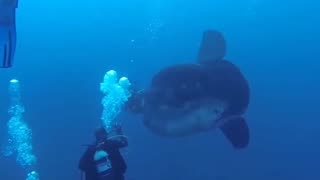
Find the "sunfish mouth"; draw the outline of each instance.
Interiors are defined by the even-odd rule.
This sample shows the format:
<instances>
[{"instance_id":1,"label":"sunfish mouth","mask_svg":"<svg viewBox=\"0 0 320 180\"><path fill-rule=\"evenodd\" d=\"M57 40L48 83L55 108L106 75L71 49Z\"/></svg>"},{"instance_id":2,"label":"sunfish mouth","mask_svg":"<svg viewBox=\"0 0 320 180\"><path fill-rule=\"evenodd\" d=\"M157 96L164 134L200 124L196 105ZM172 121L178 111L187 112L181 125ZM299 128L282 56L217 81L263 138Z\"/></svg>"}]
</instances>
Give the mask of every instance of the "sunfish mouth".
<instances>
[{"instance_id":1,"label":"sunfish mouth","mask_svg":"<svg viewBox=\"0 0 320 180\"><path fill-rule=\"evenodd\" d=\"M216 100L199 100L185 103L181 106L170 106L166 104L155 106L148 110L148 113L145 114L144 121L145 125L155 133L164 136L184 136L193 134L196 132L200 132L210 130L217 126L218 122L226 108L226 104L222 101Z\"/></svg>"}]
</instances>

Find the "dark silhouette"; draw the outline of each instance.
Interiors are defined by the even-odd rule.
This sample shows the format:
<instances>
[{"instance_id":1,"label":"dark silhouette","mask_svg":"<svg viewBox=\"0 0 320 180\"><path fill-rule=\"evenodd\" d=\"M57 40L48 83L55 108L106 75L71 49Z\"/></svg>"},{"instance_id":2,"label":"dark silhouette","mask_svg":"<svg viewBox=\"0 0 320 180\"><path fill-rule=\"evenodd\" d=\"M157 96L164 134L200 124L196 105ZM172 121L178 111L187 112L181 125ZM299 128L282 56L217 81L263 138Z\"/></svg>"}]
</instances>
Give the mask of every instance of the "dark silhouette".
<instances>
[{"instance_id":1,"label":"dark silhouette","mask_svg":"<svg viewBox=\"0 0 320 180\"><path fill-rule=\"evenodd\" d=\"M89 145L87 149L81 158L79 164L79 168L82 172L82 179L85 178L85 180L124 180L124 173L126 172L127 166L125 161L120 152L120 149L128 146L127 138L122 135L122 131L120 126L114 127L112 132L107 133L105 128L101 127L96 130L95 135L96 141L93 145Z\"/></svg>"},{"instance_id":2,"label":"dark silhouette","mask_svg":"<svg viewBox=\"0 0 320 180\"><path fill-rule=\"evenodd\" d=\"M185 136L214 129L220 129L231 144L237 149L241 149L248 146L250 139L250 135L249 128L245 119L243 116L247 109L250 99L250 91L249 84L240 69L231 62L225 59L226 51L226 42L222 33L214 30L209 30L204 32L196 63L176 64L163 68L152 77L150 86L142 90L133 86L131 97L126 105L126 110L130 112L142 115L144 124L149 130L158 135L168 137L178 137Z\"/></svg>"}]
</instances>

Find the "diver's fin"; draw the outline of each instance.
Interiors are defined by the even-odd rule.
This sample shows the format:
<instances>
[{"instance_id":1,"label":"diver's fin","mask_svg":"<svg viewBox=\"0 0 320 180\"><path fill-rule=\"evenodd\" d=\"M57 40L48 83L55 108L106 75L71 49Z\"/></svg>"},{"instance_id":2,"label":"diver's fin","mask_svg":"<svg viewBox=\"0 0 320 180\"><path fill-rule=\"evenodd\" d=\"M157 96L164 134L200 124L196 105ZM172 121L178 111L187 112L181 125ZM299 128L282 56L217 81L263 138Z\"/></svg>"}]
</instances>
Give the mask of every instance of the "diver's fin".
<instances>
[{"instance_id":1,"label":"diver's fin","mask_svg":"<svg viewBox=\"0 0 320 180\"><path fill-rule=\"evenodd\" d=\"M233 146L233 147L237 149L241 149L247 147L249 143L250 137L249 129L247 123L246 123L244 118L239 116L235 116L237 117L233 117L227 120L220 128L224 135L229 141Z\"/></svg>"},{"instance_id":2,"label":"diver's fin","mask_svg":"<svg viewBox=\"0 0 320 180\"><path fill-rule=\"evenodd\" d=\"M223 60L224 57L226 53L226 43L222 33L219 32L214 30L208 30L203 33L203 35L201 45L199 51L197 62L200 63L204 63L209 61Z\"/></svg>"},{"instance_id":3,"label":"diver's fin","mask_svg":"<svg viewBox=\"0 0 320 180\"><path fill-rule=\"evenodd\" d=\"M15 45L12 41L12 37L9 32L8 35L8 42L3 43L5 44L0 48L0 68L8 68L12 67L13 59L13 57L12 57L14 54L13 49Z\"/></svg>"},{"instance_id":4,"label":"diver's fin","mask_svg":"<svg viewBox=\"0 0 320 180\"><path fill-rule=\"evenodd\" d=\"M1 10L0 15L0 68L8 68L12 67L15 53L16 45L16 26L15 21L16 13L17 0L12 0L7 2L12 4L1 4L0 7Z\"/></svg>"}]
</instances>

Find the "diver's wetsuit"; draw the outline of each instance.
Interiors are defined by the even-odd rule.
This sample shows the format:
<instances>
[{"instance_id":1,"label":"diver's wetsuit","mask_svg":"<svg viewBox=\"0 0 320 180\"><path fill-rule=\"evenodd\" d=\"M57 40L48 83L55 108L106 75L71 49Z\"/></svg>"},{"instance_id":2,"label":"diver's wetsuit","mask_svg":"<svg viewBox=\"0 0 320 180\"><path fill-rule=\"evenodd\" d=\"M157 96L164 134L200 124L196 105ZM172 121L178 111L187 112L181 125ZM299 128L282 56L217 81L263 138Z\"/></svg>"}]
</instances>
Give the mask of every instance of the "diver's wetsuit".
<instances>
[{"instance_id":1,"label":"diver's wetsuit","mask_svg":"<svg viewBox=\"0 0 320 180\"><path fill-rule=\"evenodd\" d=\"M85 180L124 180L124 174L127 168L126 162L124 160L119 150L121 148L125 148L128 144L127 139L125 138L121 138L117 139L105 140L103 144L89 146L85 153L83 155L80 160L79 167L79 169L85 173ZM111 179L103 178L99 178L99 174L98 176L96 165L95 167L94 155L98 150L102 150L107 152L109 161L110 159L112 169L113 177L115 178Z\"/></svg>"}]
</instances>

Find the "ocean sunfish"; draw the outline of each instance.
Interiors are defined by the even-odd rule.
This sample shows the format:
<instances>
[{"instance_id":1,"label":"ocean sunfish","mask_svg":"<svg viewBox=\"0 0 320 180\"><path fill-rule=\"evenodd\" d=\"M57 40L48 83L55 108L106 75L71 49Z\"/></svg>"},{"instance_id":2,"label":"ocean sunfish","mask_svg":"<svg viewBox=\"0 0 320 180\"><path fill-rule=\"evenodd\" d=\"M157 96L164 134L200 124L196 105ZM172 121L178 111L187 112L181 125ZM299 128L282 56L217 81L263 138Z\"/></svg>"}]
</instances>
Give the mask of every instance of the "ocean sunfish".
<instances>
[{"instance_id":1,"label":"ocean sunfish","mask_svg":"<svg viewBox=\"0 0 320 180\"><path fill-rule=\"evenodd\" d=\"M246 148L249 142L249 129L243 116L249 104L249 97L250 93L248 83L240 69L230 62L224 59L226 48L225 41L221 33L213 30L205 31L204 34L196 63L172 65L161 70L153 76L150 87L145 89L143 97L143 119L144 125L154 133L166 137L181 137L190 135L215 129L220 129L225 136L236 149Z\"/></svg>"}]
</instances>

